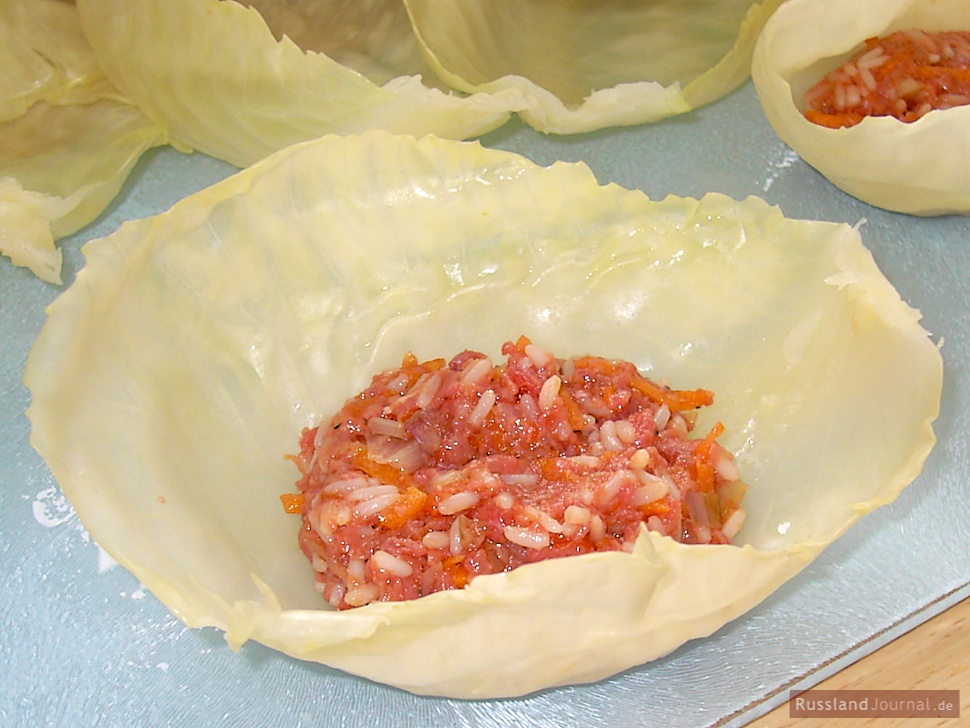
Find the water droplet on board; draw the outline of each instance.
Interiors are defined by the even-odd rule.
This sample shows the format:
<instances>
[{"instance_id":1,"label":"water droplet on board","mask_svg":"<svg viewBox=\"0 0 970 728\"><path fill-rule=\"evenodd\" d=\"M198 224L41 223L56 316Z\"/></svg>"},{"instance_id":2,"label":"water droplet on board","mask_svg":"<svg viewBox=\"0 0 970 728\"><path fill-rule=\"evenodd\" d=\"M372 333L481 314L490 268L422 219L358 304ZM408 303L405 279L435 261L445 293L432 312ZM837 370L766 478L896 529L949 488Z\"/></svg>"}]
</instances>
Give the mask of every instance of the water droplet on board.
<instances>
[{"instance_id":1,"label":"water droplet on board","mask_svg":"<svg viewBox=\"0 0 970 728\"><path fill-rule=\"evenodd\" d=\"M69 521L75 517L75 512L69 501L57 487L50 487L38 493L32 504L32 512L35 519L40 525L49 528L53 528Z\"/></svg>"}]
</instances>

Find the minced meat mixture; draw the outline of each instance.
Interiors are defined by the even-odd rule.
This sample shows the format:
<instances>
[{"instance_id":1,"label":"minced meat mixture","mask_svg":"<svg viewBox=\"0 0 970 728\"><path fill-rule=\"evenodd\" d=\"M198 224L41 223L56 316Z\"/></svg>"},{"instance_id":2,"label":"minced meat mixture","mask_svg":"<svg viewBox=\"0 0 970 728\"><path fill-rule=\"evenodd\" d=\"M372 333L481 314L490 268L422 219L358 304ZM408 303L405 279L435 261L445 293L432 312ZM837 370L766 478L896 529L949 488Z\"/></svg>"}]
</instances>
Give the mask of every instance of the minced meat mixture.
<instances>
[{"instance_id":1,"label":"minced meat mixture","mask_svg":"<svg viewBox=\"0 0 970 728\"><path fill-rule=\"evenodd\" d=\"M708 390L674 391L641 375L632 363L589 356L560 360L523 337L502 347L507 362L496 366L485 354L466 350L450 360L419 361L409 353L398 368L382 372L327 423L303 430L299 455L291 456L302 474L295 493L281 497L288 511L303 515L299 544L313 565L322 597L338 610L377 601L404 600L463 586L479 575L502 572L545 559L608 550L630 550L642 526L688 544L727 544L745 519L740 504L745 488L732 458L716 441L723 429L719 423L702 437L690 438L695 410L714 401Z\"/></svg>"}]
</instances>

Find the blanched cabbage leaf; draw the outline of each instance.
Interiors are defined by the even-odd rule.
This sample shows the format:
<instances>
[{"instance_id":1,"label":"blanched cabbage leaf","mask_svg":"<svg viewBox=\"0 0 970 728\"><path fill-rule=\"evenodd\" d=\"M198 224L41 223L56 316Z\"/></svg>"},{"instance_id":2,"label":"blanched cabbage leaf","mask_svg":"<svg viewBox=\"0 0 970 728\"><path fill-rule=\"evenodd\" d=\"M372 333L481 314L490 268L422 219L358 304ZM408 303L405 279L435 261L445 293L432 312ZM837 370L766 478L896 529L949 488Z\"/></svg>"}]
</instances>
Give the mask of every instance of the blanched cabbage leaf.
<instances>
[{"instance_id":1,"label":"blanched cabbage leaf","mask_svg":"<svg viewBox=\"0 0 970 728\"><path fill-rule=\"evenodd\" d=\"M497 93L511 89L520 89L529 103L518 113L533 127L543 132L574 133L607 127L652 122L710 102L735 89L749 77L752 48L762 25L782 0L667 0L598 2L563 0L404 0L429 62L438 75L460 91Z\"/></svg>"},{"instance_id":2,"label":"blanched cabbage leaf","mask_svg":"<svg viewBox=\"0 0 970 728\"><path fill-rule=\"evenodd\" d=\"M901 29L916 28L928 31L970 30L970 4L964 0L858 0L847 13L846 4L837 0L789 0L767 23L756 47L751 76L767 118L780 138L840 189L874 206L915 215L970 214L970 177L965 159L970 148L970 105L933 111L911 124L889 117L868 117L852 128L828 129L803 118L804 94L828 72L840 66L870 37L884 36Z\"/></svg>"},{"instance_id":3,"label":"blanched cabbage leaf","mask_svg":"<svg viewBox=\"0 0 970 728\"><path fill-rule=\"evenodd\" d=\"M81 103L96 101L113 90L97 66L89 45L80 29L73 0L5 0L0 7L0 69L0 122L20 118L34 102Z\"/></svg>"},{"instance_id":4,"label":"blanched cabbage leaf","mask_svg":"<svg viewBox=\"0 0 970 728\"><path fill-rule=\"evenodd\" d=\"M138 158L149 148L165 142L162 130L123 98L101 72L81 30L74 4L63 0L6 0L0 7L0 252L48 282L60 282L61 256L53 241L71 233L95 219L115 197Z\"/></svg>"},{"instance_id":5,"label":"blanched cabbage leaf","mask_svg":"<svg viewBox=\"0 0 970 728\"><path fill-rule=\"evenodd\" d=\"M241 167L289 144L328 133L355 133L369 128L463 139L476 136L503 124L514 111L541 132L569 133L653 121L686 111L725 95L749 77L751 52L760 27L782 0L677 0L595 3L562 0L473 2L449 0L238 0L78 0L84 28L108 77L183 143Z\"/></svg>"},{"instance_id":6,"label":"blanched cabbage leaf","mask_svg":"<svg viewBox=\"0 0 970 728\"><path fill-rule=\"evenodd\" d=\"M26 364L33 441L93 537L189 626L218 626L235 648L249 640L419 693L466 697L512 696L559 684L596 680L668 653L689 639L705 636L762 600L868 511L892 500L919 472L932 444L941 391L942 359L918 319L876 267L854 227L789 219L757 198L651 199L615 185L601 186L585 165L558 163L548 168L474 143L400 137L374 131L359 136L326 138L288 148L151 218L130 223L83 248L87 261L74 283L54 304ZM278 496L292 490L299 473L283 455L295 452L301 428L316 424L408 351L429 359L473 348L497 356L502 341L522 334L561 356L592 354L627 359L678 388L711 388L716 399L697 422L702 432L719 420L745 480L748 517L735 546L686 546L644 530L632 553L600 553L537 563L417 600L334 612L314 590L312 568L296 544L301 519L283 512Z\"/></svg>"},{"instance_id":7,"label":"blanched cabbage leaf","mask_svg":"<svg viewBox=\"0 0 970 728\"><path fill-rule=\"evenodd\" d=\"M373 128L420 135L430 133L451 139L477 136L503 124L521 103L518 92L464 96L439 89L420 52L400 0L337 0L326 2L307 0L252 0L246 3L217 0L77 0L84 29L107 76L146 113L170 131L173 137L186 145L239 166L245 166L280 148L327 133L351 133Z\"/></svg>"},{"instance_id":8,"label":"blanched cabbage leaf","mask_svg":"<svg viewBox=\"0 0 970 728\"><path fill-rule=\"evenodd\" d=\"M49 281L60 282L61 257L53 242L92 221L115 196L137 160L149 148L166 143L198 150L243 167L285 146L328 133L356 133L373 127L401 133L460 139L478 136L500 126L515 112L541 131L567 133L652 121L683 112L726 94L747 78L754 37L781 0L703 0L594 4L557 1L472 3L373 0L76 0L8 0L0 10L0 233L0 252Z\"/></svg>"}]
</instances>

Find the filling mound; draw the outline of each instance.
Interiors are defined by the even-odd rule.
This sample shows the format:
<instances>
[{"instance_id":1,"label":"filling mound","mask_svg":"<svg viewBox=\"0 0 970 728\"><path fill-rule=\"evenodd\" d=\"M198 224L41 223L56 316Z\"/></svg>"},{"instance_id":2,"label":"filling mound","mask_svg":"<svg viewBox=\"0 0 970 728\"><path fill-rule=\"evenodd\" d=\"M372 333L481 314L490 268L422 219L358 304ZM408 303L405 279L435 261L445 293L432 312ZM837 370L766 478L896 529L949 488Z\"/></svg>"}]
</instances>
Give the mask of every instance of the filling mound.
<instances>
[{"instance_id":1,"label":"filling mound","mask_svg":"<svg viewBox=\"0 0 970 728\"><path fill-rule=\"evenodd\" d=\"M815 123L832 128L851 127L867 116L892 116L905 122L914 122L933 109L945 109L970 104L970 32L956 31L932 33L912 29L895 32L885 37L867 39L864 49L839 68L828 74L806 94L806 118Z\"/></svg>"},{"instance_id":2,"label":"filling mound","mask_svg":"<svg viewBox=\"0 0 970 728\"><path fill-rule=\"evenodd\" d=\"M409 353L399 367L376 375L367 389L348 401L328 423L302 431L299 454L291 456L301 473L296 492L281 497L287 512L302 514L300 545L316 571L316 586L328 603L340 610L379 601L408 600L442 590L461 588L478 575L502 572L545 559L609 550L631 550L642 526L688 544L728 544L744 522L741 499L746 489L730 454L716 442L724 428L718 423L702 437L691 437L696 409L713 403L709 390L675 390L646 378L629 362L586 356L562 360L523 338L502 347L507 363L495 366L486 354L466 350L450 360L419 361Z\"/></svg>"}]
</instances>

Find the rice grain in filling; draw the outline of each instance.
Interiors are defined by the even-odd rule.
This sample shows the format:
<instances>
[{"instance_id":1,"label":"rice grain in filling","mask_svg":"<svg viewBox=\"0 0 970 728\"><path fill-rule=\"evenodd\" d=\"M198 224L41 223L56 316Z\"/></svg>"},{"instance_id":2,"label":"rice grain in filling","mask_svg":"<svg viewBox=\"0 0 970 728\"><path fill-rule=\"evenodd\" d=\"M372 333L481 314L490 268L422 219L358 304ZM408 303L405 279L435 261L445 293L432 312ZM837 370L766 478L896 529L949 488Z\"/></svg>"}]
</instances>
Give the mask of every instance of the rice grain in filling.
<instances>
[{"instance_id":1,"label":"rice grain in filling","mask_svg":"<svg viewBox=\"0 0 970 728\"><path fill-rule=\"evenodd\" d=\"M744 521L741 499L745 490L732 456L716 442L723 429L719 423L701 437L692 437L695 409L711 404L714 396L706 390L672 390L641 375L632 363L589 356L560 360L523 337L502 347L506 362L495 366L487 355L467 350L450 359L419 361L409 353L398 368L384 371L325 424L303 430L299 453L291 457L301 473L296 492L282 497L288 511L302 515L299 545L314 566L317 588L330 605L342 609L374 602L412 599L442 590L461 588L476 576L507 571L528 563L597 551L631 549L642 525L684 543L728 544Z\"/></svg>"}]
</instances>

